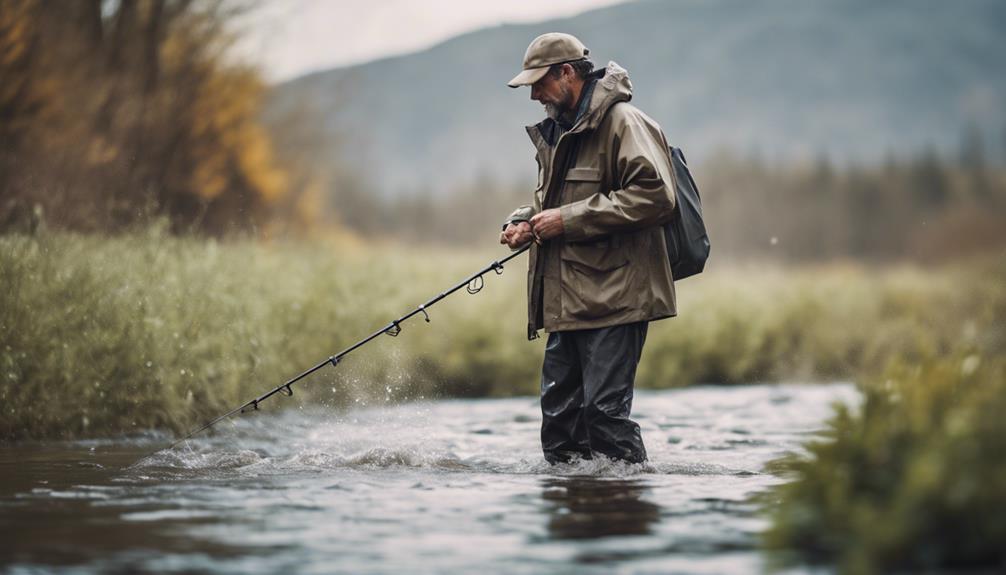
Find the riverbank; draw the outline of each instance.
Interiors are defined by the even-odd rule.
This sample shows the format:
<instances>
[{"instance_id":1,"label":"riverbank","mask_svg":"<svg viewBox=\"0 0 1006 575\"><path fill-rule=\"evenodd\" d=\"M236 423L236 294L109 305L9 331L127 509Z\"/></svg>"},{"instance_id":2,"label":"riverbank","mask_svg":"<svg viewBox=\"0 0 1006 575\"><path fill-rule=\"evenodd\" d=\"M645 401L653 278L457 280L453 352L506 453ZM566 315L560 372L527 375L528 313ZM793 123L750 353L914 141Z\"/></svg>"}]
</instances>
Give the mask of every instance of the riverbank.
<instances>
[{"instance_id":1,"label":"riverbank","mask_svg":"<svg viewBox=\"0 0 1006 575\"><path fill-rule=\"evenodd\" d=\"M775 557L837 566L842 573L865 574L899 572L1002 572L1006 567L1006 553L1001 543L1006 537L1006 491L1002 490L1006 476L1006 346L1006 284L1002 261L956 289L972 298L960 338L939 347L896 350L885 370L867 369L857 383L863 400L857 409L839 405L823 433L805 443L805 450L773 462L768 468L788 479L766 501L772 525L763 538Z\"/></svg>"},{"instance_id":2,"label":"riverbank","mask_svg":"<svg viewBox=\"0 0 1006 575\"><path fill-rule=\"evenodd\" d=\"M840 567L841 572L861 574L900 572L1002 572L1006 567L1006 553L1001 543L1006 537L1006 491L1002 490L1006 473L1006 418L1006 355L972 350L947 357L898 362L880 376L868 378L860 387L864 398L858 410L839 406L822 436L806 444L806 455L787 457L769 466L790 480L777 489L768 510L773 524L764 537L769 550L789 552L801 561L822 562Z\"/></svg>"},{"instance_id":3,"label":"riverbank","mask_svg":"<svg viewBox=\"0 0 1006 575\"><path fill-rule=\"evenodd\" d=\"M58 233L0 238L0 439L106 436L153 428L182 431L278 384L386 324L506 252L445 251L321 244L267 244L251 241L218 242L174 237L154 231L110 238ZM1004 269L988 262L964 267L872 269L851 265L790 269L776 267L716 268L679 284L680 317L652 325L638 380L640 388L775 381L848 379L880 371L892 358L934 355L979 337L1002 309ZM483 291L473 297L461 292L431 308L432 324L412 319L397 339L381 338L350 356L337 369L325 369L298 386L295 400L333 406L442 397L498 397L536 393L542 345L524 340L524 257L510 264L503 275L488 274Z\"/></svg>"}]
</instances>

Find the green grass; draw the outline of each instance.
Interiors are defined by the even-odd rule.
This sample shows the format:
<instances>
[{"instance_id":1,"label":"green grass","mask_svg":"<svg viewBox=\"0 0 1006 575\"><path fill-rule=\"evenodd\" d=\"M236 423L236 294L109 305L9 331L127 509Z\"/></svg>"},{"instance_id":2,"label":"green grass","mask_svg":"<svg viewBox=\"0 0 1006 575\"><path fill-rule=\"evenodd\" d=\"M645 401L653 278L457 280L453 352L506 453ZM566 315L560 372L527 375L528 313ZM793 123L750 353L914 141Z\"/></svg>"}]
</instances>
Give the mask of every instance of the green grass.
<instances>
[{"instance_id":1,"label":"green grass","mask_svg":"<svg viewBox=\"0 0 1006 575\"><path fill-rule=\"evenodd\" d=\"M946 309L933 308L926 333L905 332L914 342L907 349L891 349L885 369L869 368L859 382L863 403L855 408L839 407L823 434L806 445L807 451L778 460L771 467L789 480L768 497L772 525L764 537L767 546L789 562L828 562L846 573L939 572L979 569L983 572L1006 572L1006 416L1006 276L1001 262L976 268L954 285L948 299L962 307L953 311L961 317L949 318ZM902 296L884 305L901 310L902 314L926 303L923 295ZM959 335L950 344L932 335L941 331Z\"/></svg>"},{"instance_id":2,"label":"green grass","mask_svg":"<svg viewBox=\"0 0 1006 575\"><path fill-rule=\"evenodd\" d=\"M481 256L459 253L401 253L389 248L269 245L246 241L224 243L168 236L155 232L112 238L64 234L0 239L0 438L93 436L150 428L183 430L277 385L376 330L505 252ZM511 304L524 279L523 264L515 262L503 276L487 275L485 289L474 298L463 291L431 309L432 324L410 319L399 338L383 337L347 357L337 369L326 368L295 387L297 399L334 404L434 396L474 396L532 392L536 387L537 351L524 340L521 310Z\"/></svg>"},{"instance_id":3,"label":"green grass","mask_svg":"<svg viewBox=\"0 0 1006 575\"><path fill-rule=\"evenodd\" d=\"M780 503L772 507L772 527L765 536L769 548L797 551L796 560L833 562L847 573L930 572L936 569L983 568L989 572L1006 570L1006 520L1006 416L1006 359L968 355L898 364L863 386L864 402L860 410L839 409L823 438L808 444L809 454L777 462L777 466L792 479L776 491Z\"/></svg>"},{"instance_id":4,"label":"green grass","mask_svg":"<svg viewBox=\"0 0 1006 575\"><path fill-rule=\"evenodd\" d=\"M155 230L112 238L58 233L0 238L0 439L99 436L152 428L185 430L277 385L377 329L506 252L501 246L475 251L329 244L273 244L238 240L222 242L172 237ZM878 370L893 357L924 357L983 336L975 327L1002 310L1002 268L989 264L960 268L875 270L853 266L795 269L754 267L713 270L678 284L680 317L652 325L638 379L640 387L659 388L701 383L731 384L762 381L852 378L861 370ZM267 409L305 401L334 405L431 397L500 396L537 393L543 342L526 342L525 257L512 261L502 276L487 274L483 292L471 297L462 291L431 308L432 323L410 319L399 338L382 337L346 358L337 368L326 368L298 385L293 400L278 398Z\"/></svg>"},{"instance_id":5,"label":"green grass","mask_svg":"<svg viewBox=\"0 0 1006 575\"><path fill-rule=\"evenodd\" d=\"M655 387L700 382L724 384L790 380L852 379L882 370L893 357L917 358L943 353L982 336L975 326L990 324L1006 308L1006 267L986 262L960 267L925 269L906 266L883 269L846 265L793 268L752 267L715 270L678 284L680 317L653 325L639 376L644 386Z\"/></svg>"}]
</instances>

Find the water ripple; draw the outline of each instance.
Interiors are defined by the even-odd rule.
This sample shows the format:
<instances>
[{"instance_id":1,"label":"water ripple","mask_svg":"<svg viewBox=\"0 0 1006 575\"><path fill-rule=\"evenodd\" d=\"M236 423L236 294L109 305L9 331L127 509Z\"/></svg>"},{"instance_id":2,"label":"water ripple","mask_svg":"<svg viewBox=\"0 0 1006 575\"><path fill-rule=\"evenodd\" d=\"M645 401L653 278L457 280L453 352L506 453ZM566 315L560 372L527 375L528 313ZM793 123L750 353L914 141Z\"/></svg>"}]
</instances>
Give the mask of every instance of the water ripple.
<instances>
[{"instance_id":1,"label":"water ripple","mask_svg":"<svg viewBox=\"0 0 1006 575\"><path fill-rule=\"evenodd\" d=\"M494 573L687 573L760 572L764 566L755 544L766 520L760 515L758 497L780 480L764 470L768 461L799 446L830 414L832 401L856 402L857 396L850 385L730 387L637 393L635 408L651 460L643 464L618 463L602 457L551 466L541 457L537 430L540 414L534 398L434 401L342 411L295 409L238 420L216 435L196 438L135 462L131 459L167 438L152 433L141 438L70 444L45 456L10 451L7 469L16 470L20 487L1 499L0 541L19 541L14 572L47 572L57 562L75 572L237 572Z\"/></svg>"}]
</instances>

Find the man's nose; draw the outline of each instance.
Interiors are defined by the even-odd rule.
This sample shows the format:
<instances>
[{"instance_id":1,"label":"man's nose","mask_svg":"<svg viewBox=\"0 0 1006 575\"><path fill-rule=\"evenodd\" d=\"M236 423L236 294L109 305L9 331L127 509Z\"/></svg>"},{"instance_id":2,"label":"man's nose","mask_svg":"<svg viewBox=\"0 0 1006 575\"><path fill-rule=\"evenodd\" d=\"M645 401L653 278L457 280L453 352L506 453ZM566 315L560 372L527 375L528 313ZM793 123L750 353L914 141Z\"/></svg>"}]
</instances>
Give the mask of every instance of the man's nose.
<instances>
[{"instance_id":1,"label":"man's nose","mask_svg":"<svg viewBox=\"0 0 1006 575\"><path fill-rule=\"evenodd\" d=\"M537 88L537 84L532 84L531 87L530 94L530 98L537 101L539 98L538 90Z\"/></svg>"}]
</instances>

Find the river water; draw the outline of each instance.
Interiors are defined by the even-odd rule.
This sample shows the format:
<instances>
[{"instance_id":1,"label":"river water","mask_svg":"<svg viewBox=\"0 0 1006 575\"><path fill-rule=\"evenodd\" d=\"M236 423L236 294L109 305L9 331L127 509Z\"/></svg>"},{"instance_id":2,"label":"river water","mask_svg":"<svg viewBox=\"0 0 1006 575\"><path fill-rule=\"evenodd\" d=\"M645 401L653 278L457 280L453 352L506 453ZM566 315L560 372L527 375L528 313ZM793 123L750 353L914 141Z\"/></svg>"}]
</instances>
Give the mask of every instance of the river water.
<instances>
[{"instance_id":1,"label":"river water","mask_svg":"<svg viewBox=\"0 0 1006 575\"><path fill-rule=\"evenodd\" d=\"M767 523L752 497L781 480L765 471L765 463L800 446L829 417L832 402L855 403L857 396L851 384L706 387L637 394L633 416L641 425L651 462L634 466L595 460L551 467L541 459L538 442L539 413L536 398L440 401L361 407L346 411L294 408L274 413L260 412L221 424L217 433L145 459L141 456L164 443L161 436L0 447L0 572L133 573L509 573L758 573L768 560L758 549L759 533Z\"/></svg>"}]
</instances>

